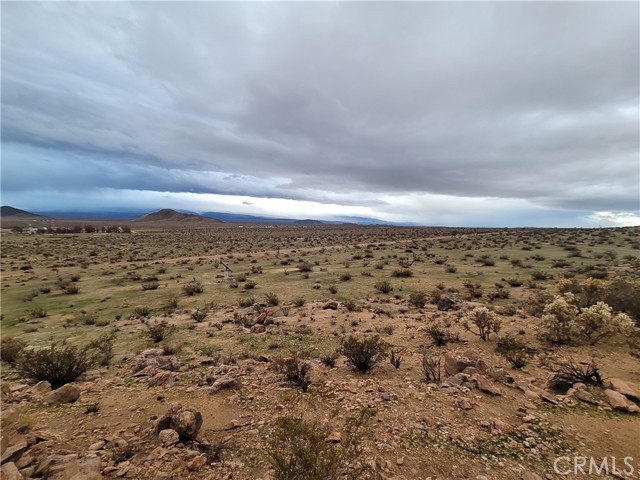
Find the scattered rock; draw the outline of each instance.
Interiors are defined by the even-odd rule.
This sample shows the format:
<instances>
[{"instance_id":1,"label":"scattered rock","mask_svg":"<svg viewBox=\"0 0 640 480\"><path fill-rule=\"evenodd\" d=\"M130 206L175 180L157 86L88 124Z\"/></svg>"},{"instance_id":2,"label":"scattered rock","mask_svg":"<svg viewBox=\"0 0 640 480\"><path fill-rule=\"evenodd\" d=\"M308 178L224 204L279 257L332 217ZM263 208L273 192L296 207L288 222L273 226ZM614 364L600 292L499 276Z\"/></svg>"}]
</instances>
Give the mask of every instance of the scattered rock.
<instances>
[{"instance_id":1,"label":"scattered rock","mask_svg":"<svg viewBox=\"0 0 640 480\"><path fill-rule=\"evenodd\" d=\"M456 401L456 405L461 409L464 410L471 410L473 407L473 405L469 399L463 398L461 398Z\"/></svg>"},{"instance_id":2,"label":"scattered rock","mask_svg":"<svg viewBox=\"0 0 640 480\"><path fill-rule=\"evenodd\" d=\"M168 371L160 371L150 378L148 382L148 386L151 387L161 386L170 387L174 385L175 381L172 372Z\"/></svg>"},{"instance_id":3,"label":"scattered rock","mask_svg":"<svg viewBox=\"0 0 640 480\"><path fill-rule=\"evenodd\" d=\"M266 331L266 327L262 324L255 324L257 325L253 325L250 330L252 334L253 333L259 334L261 333L265 333Z\"/></svg>"},{"instance_id":4,"label":"scattered rock","mask_svg":"<svg viewBox=\"0 0 640 480\"><path fill-rule=\"evenodd\" d=\"M473 377L477 384L478 389L483 392L488 393L492 395L502 395L501 391L495 383L484 376L478 374Z\"/></svg>"},{"instance_id":5,"label":"scattered rock","mask_svg":"<svg viewBox=\"0 0 640 480\"><path fill-rule=\"evenodd\" d=\"M88 447L88 450L93 451L99 450L103 448L106 444L107 443L103 440L101 440L92 444Z\"/></svg>"},{"instance_id":6,"label":"scattered rock","mask_svg":"<svg viewBox=\"0 0 640 480\"><path fill-rule=\"evenodd\" d=\"M337 310L338 306L338 302L336 301L329 301L325 303L322 308L326 310L328 309L333 310Z\"/></svg>"},{"instance_id":7,"label":"scattered rock","mask_svg":"<svg viewBox=\"0 0 640 480\"><path fill-rule=\"evenodd\" d=\"M161 418L156 421L155 429L156 433L166 429L173 429L178 433L181 439L186 439L191 440L196 438L203 421L201 413L190 407L182 407L179 403L171 406L168 412Z\"/></svg>"},{"instance_id":8,"label":"scattered rock","mask_svg":"<svg viewBox=\"0 0 640 480\"><path fill-rule=\"evenodd\" d=\"M480 358L478 353L471 351L451 351L445 353L444 360L444 367L447 375L452 376L464 371L468 367L473 367L483 373L486 369L486 363Z\"/></svg>"},{"instance_id":9,"label":"scattered rock","mask_svg":"<svg viewBox=\"0 0 640 480\"><path fill-rule=\"evenodd\" d=\"M177 371L180 367L181 364L179 359L172 355L148 356L143 356L144 352L137 359L134 364L133 369L135 376L155 376L160 370L169 371ZM154 350L163 350L161 349L151 349Z\"/></svg>"},{"instance_id":10,"label":"scattered rock","mask_svg":"<svg viewBox=\"0 0 640 480\"><path fill-rule=\"evenodd\" d=\"M217 379L209 389L209 393L213 394L217 393L222 390L227 389L236 389L241 387L241 383L239 379L232 377L227 376Z\"/></svg>"},{"instance_id":11,"label":"scattered rock","mask_svg":"<svg viewBox=\"0 0 640 480\"><path fill-rule=\"evenodd\" d=\"M0 460L0 464L4 465L5 463L16 462L28 448L27 442L22 442L15 445L11 446L6 449L2 455Z\"/></svg>"},{"instance_id":12,"label":"scattered rock","mask_svg":"<svg viewBox=\"0 0 640 480\"><path fill-rule=\"evenodd\" d=\"M605 387L609 389L613 390L627 397L637 401L640 400L640 387L635 386L628 383L618 378L611 378L606 381Z\"/></svg>"},{"instance_id":13,"label":"scattered rock","mask_svg":"<svg viewBox=\"0 0 640 480\"><path fill-rule=\"evenodd\" d=\"M10 462L3 465L1 469L1 476L2 480L23 480L24 478L22 474L19 471L17 467L14 462Z\"/></svg>"},{"instance_id":14,"label":"scattered rock","mask_svg":"<svg viewBox=\"0 0 640 480\"><path fill-rule=\"evenodd\" d=\"M207 460L205 455L199 455L194 458L193 459L187 466L190 471L199 471L205 465Z\"/></svg>"},{"instance_id":15,"label":"scattered rock","mask_svg":"<svg viewBox=\"0 0 640 480\"><path fill-rule=\"evenodd\" d=\"M340 432L335 431L330 433L328 437L326 438L326 442L330 443L334 443L338 444L342 442L342 436Z\"/></svg>"},{"instance_id":16,"label":"scattered rock","mask_svg":"<svg viewBox=\"0 0 640 480\"><path fill-rule=\"evenodd\" d=\"M173 446L179 442L179 434L175 430L171 429L162 429L158 435L159 439L164 446Z\"/></svg>"},{"instance_id":17,"label":"scattered rock","mask_svg":"<svg viewBox=\"0 0 640 480\"><path fill-rule=\"evenodd\" d=\"M573 396L579 400L584 402L587 403L593 404L597 404L597 402L592 394L588 391L584 389L578 389L573 392Z\"/></svg>"},{"instance_id":18,"label":"scattered rock","mask_svg":"<svg viewBox=\"0 0 640 480\"><path fill-rule=\"evenodd\" d=\"M447 297L442 297L438 300L437 305L437 307L439 311L448 311L452 309L455 303L454 301Z\"/></svg>"},{"instance_id":19,"label":"scattered rock","mask_svg":"<svg viewBox=\"0 0 640 480\"><path fill-rule=\"evenodd\" d=\"M73 384L69 383L64 385L57 389L52 391L44 397L43 401L46 403L57 404L61 404L74 403L80 397L81 391L79 387Z\"/></svg>"},{"instance_id":20,"label":"scattered rock","mask_svg":"<svg viewBox=\"0 0 640 480\"><path fill-rule=\"evenodd\" d=\"M635 413L640 412L640 408L632 402L626 398L623 394L607 388L604 392L607 401L612 408L619 410L626 411L631 413Z\"/></svg>"}]
</instances>

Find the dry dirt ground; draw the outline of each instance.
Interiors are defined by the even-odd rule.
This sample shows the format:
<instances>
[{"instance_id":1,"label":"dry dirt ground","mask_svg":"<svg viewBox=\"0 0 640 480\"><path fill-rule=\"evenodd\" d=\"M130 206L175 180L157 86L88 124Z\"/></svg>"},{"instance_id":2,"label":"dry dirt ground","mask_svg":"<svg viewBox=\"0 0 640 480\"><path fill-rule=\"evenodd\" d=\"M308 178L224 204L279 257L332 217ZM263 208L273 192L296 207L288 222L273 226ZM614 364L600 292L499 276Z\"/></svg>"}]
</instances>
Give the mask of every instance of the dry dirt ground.
<instances>
[{"instance_id":1,"label":"dry dirt ground","mask_svg":"<svg viewBox=\"0 0 640 480\"><path fill-rule=\"evenodd\" d=\"M1 366L3 478L274 479L267 450L279 417L301 417L327 431L329 441L339 450L346 442L345 422L367 407L375 412L360 435L363 449L354 461L369 467L358 478L403 479L483 479L640 478L640 414L613 408L604 395L605 386L589 385L558 394L546 385L559 362L569 359L585 364L595 360L606 383L620 378L630 390L640 391L640 359L632 339L616 336L595 346L576 344L557 346L537 338L541 310L563 278L638 281L638 229L596 230L471 230L344 227L225 227L204 231L143 231L130 234L2 235L2 338L23 340L32 349L62 343L82 346L106 332L115 332L114 355L108 366L93 367L70 384L80 390L79 399L69 403L52 402L47 385L37 384L6 363ZM378 335L403 357L398 369L385 358L368 374L357 373L341 355L332 367L325 362L352 333L360 338ZM484 341L463 328L462 321L474 307L488 305L502 321L500 337L512 334L526 345L526 366L516 369L496 350L497 336ZM203 422L196 441L159 438L153 426L175 403L200 411ZM443 363L465 356L481 366L449 377L443 369L441 382L425 382L422 361L424 352ZM310 366L310 385L306 392L287 379L280 368L283 359L295 356ZM178 328L158 344L145 336L148 326L162 321ZM460 338L445 345L435 345L429 329L436 324ZM608 459L608 472L587 471L589 458ZM453 299L453 309L442 311L436 301L439 296ZM422 308L411 302L411 295L424 292L428 300ZM184 286L196 280L203 292L187 295ZM584 473L574 471L574 459L588 458ZM226 281L221 259L234 270ZM393 289L386 294L377 287L386 280ZM627 409L638 403L631 392ZM66 293L69 285L80 287L77 293ZM205 315L199 322L193 316L198 310Z\"/></svg>"}]
</instances>

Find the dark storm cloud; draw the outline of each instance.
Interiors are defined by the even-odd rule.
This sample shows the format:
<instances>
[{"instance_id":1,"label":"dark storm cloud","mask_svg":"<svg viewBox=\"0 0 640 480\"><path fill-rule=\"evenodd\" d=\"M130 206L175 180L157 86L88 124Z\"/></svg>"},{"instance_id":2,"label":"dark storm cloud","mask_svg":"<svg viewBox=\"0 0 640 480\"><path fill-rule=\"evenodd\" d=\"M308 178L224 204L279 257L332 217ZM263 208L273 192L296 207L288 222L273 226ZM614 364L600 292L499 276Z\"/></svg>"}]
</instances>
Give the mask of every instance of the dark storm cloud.
<instances>
[{"instance_id":1,"label":"dark storm cloud","mask_svg":"<svg viewBox=\"0 0 640 480\"><path fill-rule=\"evenodd\" d=\"M596 2L390 3L4 3L2 18L2 94L3 190L34 189L34 184L62 190L95 187L249 195L372 205L374 194L426 193L468 197L524 199L541 206L578 211L627 211L639 209L639 5L635 3ZM57 173L34 175L53 163Z\"/></svg>"}]
</instances>

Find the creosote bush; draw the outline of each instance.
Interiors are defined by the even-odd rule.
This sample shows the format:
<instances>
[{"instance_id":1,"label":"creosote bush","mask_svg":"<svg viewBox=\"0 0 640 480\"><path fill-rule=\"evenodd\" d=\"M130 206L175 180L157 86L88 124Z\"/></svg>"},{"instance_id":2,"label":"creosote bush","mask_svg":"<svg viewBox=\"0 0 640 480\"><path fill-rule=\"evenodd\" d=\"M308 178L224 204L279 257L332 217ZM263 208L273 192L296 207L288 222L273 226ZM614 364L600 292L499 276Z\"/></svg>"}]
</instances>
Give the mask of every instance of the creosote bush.
<instances>
[{"instance_id":1,"label":"creosote bush","mask_svg":"<svg viewBox=\"0 0 640 480\"><path fill-rule=\"evenodd\" d=\"M340 353L345 356L350 364L357 370L363 373L369 372L385 357L390 346L387 342L381 340L379 335L374 336L359 338L355 336L350 336L342 341Z\"/></svg>"},{"instance_id":2,"label":"creosote bush","mask_svg":"<svg viewBox=\"0 0 640 480\"><path fill-rule=\"evenodd\" d=\"M389 282L385 280L383 281L377 282L374 286L376 290L382 293L388 294L389 293L393 290L393 288Z\"/></svg>"},{"instance_id":3,"label":"creosote bush","mask_svg":"<svg viewBox=\"0 0 640 480\"><path fill-rule=\"evenodd\" d=\"M441 377L441 357L432 355L425 349L423 348L422 353L421 365L424 377L424 380L428 383L440 383Z\"/></svg>"},{"instance_id":4,"label":"creosote bush","mask_svg":"<svg viewBox=\"0 0 640 480\"><path fill-rule=\"evenodd\" d=\"M89 343L85 348L93 357L96 364L100 366L108 366L114 355L113 352L113 348L117 332L113 331L101 335Z\"/></svg>"},{"instance_id":5,"label":"creosote bush","mask_svg":"<svg viewBox=\"0 0 640 480\"><path fill-rule=\"evenodd\" d=\"M269 439L265 450L269 462L275 470L275 480L356 480L362 478L369 467L362 463L360 459L364 451L362 445L366 425L375 413L372 409L362 409L358 415L346 421L342 435L342 441L338 444L326 441L330 432L328 428L323 428L316 422L308 422L301 418L289 416L277 418L275 429Z\"/></svg>"},{"instance_id":6,"label":"creosote bush","mask_svg":"<svg viewBox=\"0 0 640 480\"><path fill-rule=\"evenodd\" d=\"M26 342L18 338L14 337L6 337L6 336L1 339L0 344L0 359L5 362L9 364L15 364L17 360L20 353L26 345Z\"/></svg>"},{"instance_id":7,"label":"creosote bush","mask_svg":"<svg viewBox=\"0 0 640 480\"><path fill-rule=\"evenodd\" d=\"M410 294L409 299L410 303L416 307L419 308L423 308L426 304L428 300L427 294L425 292L419 291L418 292L414 292Z\"/></svg>"},{"instance_id":8,"label":"creosote bush","mask_svg":"<svg viewBox=\"0 0 640 480\"><path fill-rule=\"evenodd\" d=\"M158 343L164 340L177 331L177 326L169 324L166 320L163 320L159 322L150 323L152 322L147 323L145 328L143 332L143 335L151 339L154 343Z\"/></svg>"},{"instance_id":9,"label":"creosote bush","mask_svg":"<svg viewBox=\"0 0 640 480\"><path fill-rule=\"evenodd\" d=\"M194 296L192 295L203 293L204 289L202 284L198 281L195 280L190 282L183 286L183 292L188 296Z\"/></svg>"},{"instance_id":10,"label":"creosote bush","mask_svg":"<svg viewBox=\"0 0 640 480\"><path fill-rule=\"evenodd\" d=\"M40 381L48 381L54 389L58 388L73 381L79 376L90 368L95 363L90 351L74 346L53 344L48 348L33 350L23 350L19 355L16 367L25 377Z\"/></svg>"},{"instance_id":11,"label":"creosote bush","mask_svg":"<svg viewBox=\"0 0 640 480\"><path fill-rule=\"evenodd\" d=\"M277 368L284 373L287 380L302 389L302 391L306 392L311 383L309 375L311 368L310 364L298 355L277 361L276 364Z\"/></svg>"},{"instance_id":12,"label":"creosote bush","mask_svg":"<svg viewBox=\"0 0 640 480\"><path fill-rule=\"evenodd\" d=\"M462 324L465 329L466 330L480 337L483 341L487 341L491 333L498 334L501 328L501 320L497 315L485 307L475 307L465 318ZM473 326L476 326L477 332L473 330Z\"/></svg>"},{"instance_id":13,"label":"creosote bush","mask_svg":"<svg viewBox=\"0 0 640 480\"><path fill-rule=\"evenodd\" d=\"M272 292L268 292L266 293L265 294L265 299L266 303L270 306L277 306L280 302L278 295Z\"/></svg>"}]
</instances>

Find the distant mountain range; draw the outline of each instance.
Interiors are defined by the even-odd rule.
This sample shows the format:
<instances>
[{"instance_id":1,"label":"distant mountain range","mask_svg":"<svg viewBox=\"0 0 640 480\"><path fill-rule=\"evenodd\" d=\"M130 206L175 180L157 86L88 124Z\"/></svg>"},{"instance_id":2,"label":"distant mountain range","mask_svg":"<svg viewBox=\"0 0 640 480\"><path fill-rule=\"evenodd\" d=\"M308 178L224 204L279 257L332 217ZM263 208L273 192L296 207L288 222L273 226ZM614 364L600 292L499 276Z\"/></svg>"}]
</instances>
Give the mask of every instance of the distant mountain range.
<instances>
[{"instance_id":1,"label":"distant mountain range","mask_svg":"<svg viewBox=\"0 0 640 480\"><path fill-rule=\"evenodd\" d=\"M176 223L193 225L197 223L203 224L210 223L254 223L277 224L318 225L338 225L345 224L368 225L398 225L415 226L415 224L395 223L369 217L345 216L336 217L332 220L302 219L219 212L209 212L199 213L187 210L162 209L156 212L150 212L142 210L82 211L60 210L31 212L8 206L3 206L1 216L7 220L12 219L18 221L35 220L49 220L56 219L70 221L74 220L113 221L131 221L135 223L158 223L163 224Z\"/></svg>"}]
</instances>

